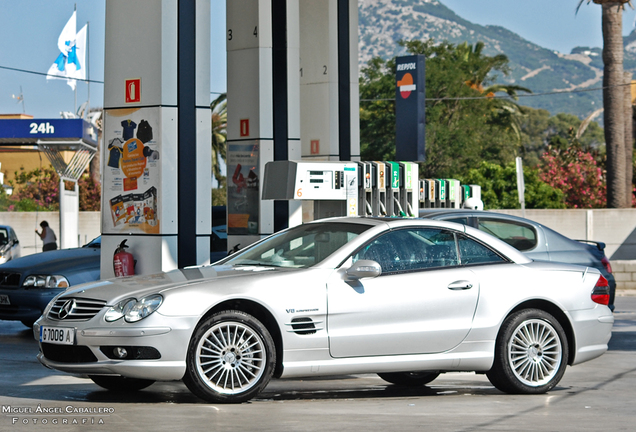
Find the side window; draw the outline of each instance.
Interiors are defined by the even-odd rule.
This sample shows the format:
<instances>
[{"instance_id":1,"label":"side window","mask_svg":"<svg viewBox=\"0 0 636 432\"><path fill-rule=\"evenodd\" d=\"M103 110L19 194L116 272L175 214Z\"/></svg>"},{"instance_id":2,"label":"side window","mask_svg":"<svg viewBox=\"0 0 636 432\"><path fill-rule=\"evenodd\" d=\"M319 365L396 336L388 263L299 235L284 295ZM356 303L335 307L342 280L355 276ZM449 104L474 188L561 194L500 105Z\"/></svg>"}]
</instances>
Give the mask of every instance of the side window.
<instances>
[{"instance_id":1,"label":"side window","mask_svg":"<svg viewBox=\"0 0 636 432\"><path fill-rule=\"evenodd\" d=\"M452 222L461 224L466 225L468 225L468 218L466 217L454 217L456 218L444 219L444 220L448 222Z\"/></svg>"},{"instance_id":2,"label":"side window","mask_svg":"<svg viewBox=\"0 0 636 432\"><path fill-rule=\"evenodd\" d=\"M496 253L487 247L463 235L458 235L458 244L460 253L460 257L462 265L478 264L483 263L492 263L505 262L505 260Z\"/></svg>"},{"instance_id":3,"label":"side window","mask_svg":"<svg viewBox=\"0 0 636 432\"><path fill-rule=\"evenodd\" d=\"M482 231L486 232L502 240L510 245L520 251L527 251L536 247L537 243L537 237L535 229L528 225L519 222L479 218L478 228Z\"/></svg>"},{"instance_id":4,"label":"side window","mask_svg":"<svg viewBox=\"0 0 636 432\"><path fill-rule=\"evenodd\" d=\"M412 228L392 231L380 236L364 247L353 256L353 261L364 259L372 260L378 262L382 268L383 274L405 271L411 271L459 265L459 259L454 234L448 230L434 229L416 229Z\"/></svg>"}]
</instances>

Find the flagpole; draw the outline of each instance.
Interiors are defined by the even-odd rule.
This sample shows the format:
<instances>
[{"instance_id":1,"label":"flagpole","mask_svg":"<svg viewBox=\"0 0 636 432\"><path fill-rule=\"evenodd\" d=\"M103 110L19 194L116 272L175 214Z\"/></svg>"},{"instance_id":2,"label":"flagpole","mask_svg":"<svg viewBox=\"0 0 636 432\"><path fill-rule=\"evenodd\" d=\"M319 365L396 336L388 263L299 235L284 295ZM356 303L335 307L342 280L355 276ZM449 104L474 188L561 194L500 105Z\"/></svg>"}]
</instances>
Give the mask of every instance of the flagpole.
<instances>
[{"instance_id":1,"label":"flagpole","mask_svg":"<svg viewBox=\"0 0 636 432\"><path fill-rule=\"evenodd\" d=\"M73 111L76 115L77 111L77 85L75 85L74 94L74 109ZM74 13L76 13L76 4L74 4ZM75 33L77 31L76 28L74 29Z\"/></svg>"},{"instance_id":2,"label":"flagpole","mask_svg":"<svg viewBox=\"0 0 636 432\"><path fill-rule=\"evenodd\" d=\"M88 95L87 98L87 106L84 112L84 118L88 118L88 113L90 109L90 66L89 68L90 60L90 54L89 56L90 51L89 46L90 48L90 23L91 22L87 21L86 42L86 63L85 68L86 66L87 90Z\"/></svg>"}]
</instances>

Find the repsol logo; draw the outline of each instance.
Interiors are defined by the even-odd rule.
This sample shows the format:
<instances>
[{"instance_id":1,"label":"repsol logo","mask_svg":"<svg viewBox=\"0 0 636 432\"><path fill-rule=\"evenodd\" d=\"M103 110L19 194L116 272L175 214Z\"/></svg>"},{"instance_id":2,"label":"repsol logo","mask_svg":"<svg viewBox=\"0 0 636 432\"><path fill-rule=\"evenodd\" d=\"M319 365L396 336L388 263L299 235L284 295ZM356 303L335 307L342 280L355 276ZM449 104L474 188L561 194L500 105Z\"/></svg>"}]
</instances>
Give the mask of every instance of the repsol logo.
<instances>
[{"instance_id":1,"label":"repsol logo","mask_svg":"<svg viewBox=\"0 0 636 432\"><path fill-rule=\"evenodd\" d=\"M416 69L416 63L412 62L414 63L406 63L397 65L397 71L414 70Z\"/></svg>"}]
</instances>

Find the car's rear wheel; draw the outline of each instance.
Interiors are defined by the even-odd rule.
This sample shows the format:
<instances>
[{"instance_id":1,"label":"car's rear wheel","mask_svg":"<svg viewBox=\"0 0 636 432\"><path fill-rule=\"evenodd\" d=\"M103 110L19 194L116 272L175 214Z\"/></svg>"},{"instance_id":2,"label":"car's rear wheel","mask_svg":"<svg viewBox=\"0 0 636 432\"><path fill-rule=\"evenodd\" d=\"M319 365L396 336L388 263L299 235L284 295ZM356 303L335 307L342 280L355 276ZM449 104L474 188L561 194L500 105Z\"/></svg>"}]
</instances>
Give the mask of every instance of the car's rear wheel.
<instances>
[{"instance_id":1,"label":"car's rear wheel","mask_svg":"<svg viewBox=\"0 0 636 432\"><path fill-rule=\"evenodd\" d=\"M435 380L441 373L434 371L428 371L426 372L408 372L386 373L378 373L378 376L384 380L390 383L403 386L423 386Z\"/></svg>"},{"instance_id":2,"label":"car's rear wheel","mask_svg":"<svg viewBox=\"0 0 636 432\"><path fill-rule=\"evenodd\" d=\"M507 393L541 394L551 390L563 377L567 365L568 353L568 346L565 333L559 322L551 315L544 311L536 309L526 309L513 314L504 321L497 340L493 367L487 374L488 379L496 388Z\"/></svg>"},{"instance_id":3,"label":"car's rear wheel","mask_svg":"<svg viewBox=\"0 0 636 432\"><path fill-rule=\"evenodd\" d=\"M89 377L94 383L103 388L113 391L135 391L143 389L151 385L156 381L151 380L132 378L117 376L110 376L90 375Z\"/></svg>"},{"instance_id":4,"label":"car's rear wheel","mask_svg":"<svg viewBox=\"0 0 636 432\"><path fill-rule=\"evenodd\" d=\"M211 316L197 327L189 345L186 363L186 371L183 380L187 387L195 394L205 400L217 403L240 403L252 398L265 388L273 374L275 362L275 347L272 337L264 325L251 315L240 311L224 311Z\"/></svg>"}]
</instances>

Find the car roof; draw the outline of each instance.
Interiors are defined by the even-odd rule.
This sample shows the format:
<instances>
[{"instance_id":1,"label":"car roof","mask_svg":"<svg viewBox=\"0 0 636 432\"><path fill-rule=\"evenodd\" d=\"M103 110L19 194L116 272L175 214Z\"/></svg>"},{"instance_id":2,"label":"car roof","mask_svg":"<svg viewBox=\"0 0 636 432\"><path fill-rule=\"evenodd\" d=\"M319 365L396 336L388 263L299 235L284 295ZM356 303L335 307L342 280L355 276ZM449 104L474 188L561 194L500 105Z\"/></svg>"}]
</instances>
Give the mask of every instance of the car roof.
<instances>
[{"instance_id":1,"label":"car roof","mask_svg":"<svg viewBox=\"0 0 636 432\"><path fill-rule=\"evenodd\" d=\"M364 224L373 226L386 225L392 228L406 227L416 225L447 228L464 232L470 236L479 240L489 245L516 263L527 263L531 261L527 256L508 244L492 235L471 227L457 223L432 219L419 218L381 217L356 216L350 217L341 217L321 219L309 222L313 224L322 223L345 223Z\"/></svg>"}]
</instances>

